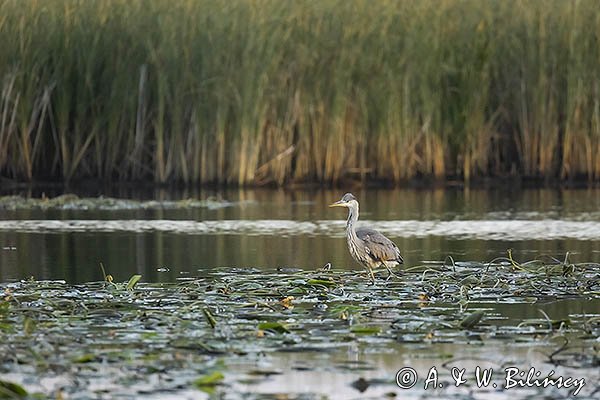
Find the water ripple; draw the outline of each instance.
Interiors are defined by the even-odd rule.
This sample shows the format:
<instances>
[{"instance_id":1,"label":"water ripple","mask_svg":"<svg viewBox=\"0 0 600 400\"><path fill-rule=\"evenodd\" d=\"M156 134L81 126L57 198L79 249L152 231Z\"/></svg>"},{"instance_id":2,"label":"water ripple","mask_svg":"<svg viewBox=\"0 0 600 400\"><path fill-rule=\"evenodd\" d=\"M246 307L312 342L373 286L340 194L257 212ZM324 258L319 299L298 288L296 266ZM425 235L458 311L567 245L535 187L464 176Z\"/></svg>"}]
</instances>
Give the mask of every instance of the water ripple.
<instances>
[{"instance_id":1,"label":"water ripple","mask_svg":"<svg viewBox=\"0 0 600 400\"><path fill-rule=\"evenodd\" d=\"M185 234L273 235L284 236L312 235L343 236L345 221L335 220L305 221L279 220L222 220L218 221L168 220L2 220L0 224L0 231L34 233L95 232L130 232L134 233L161 232ZM450 221L428 220L363 221L361 225L376 229L392 237L420 238L430 236L437 236L458 239L509 240L546 240L561 239L600 240L600 223L593 221L547 220L454 220Z\"/></svg>"}]
</instances>

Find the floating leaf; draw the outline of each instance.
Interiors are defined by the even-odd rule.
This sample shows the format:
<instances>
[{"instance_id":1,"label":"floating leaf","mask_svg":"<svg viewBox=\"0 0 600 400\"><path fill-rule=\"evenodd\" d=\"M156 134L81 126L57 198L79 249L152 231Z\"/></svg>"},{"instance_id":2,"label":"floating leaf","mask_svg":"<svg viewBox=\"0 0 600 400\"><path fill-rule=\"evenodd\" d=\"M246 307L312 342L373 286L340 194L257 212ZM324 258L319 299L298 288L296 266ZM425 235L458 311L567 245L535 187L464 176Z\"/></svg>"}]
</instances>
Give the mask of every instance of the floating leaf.
<instances>
[{"instance_id":1,"label":"floating leaf","mask_svg":"<svg viewBox=\"0 0 600 400\"><path fill-rule=\"evenodd\" d=\"M28 396L28 392L24 388L18 384L12 382L0 380L0 398L7 398L5 399L14 398L23 398Z\"/></svg>"},{"instance_id":2,"label":"floating leaf","mask_svg":"<svg viewBox=\"0 0 600 400\"><path fill-rule=\"evenodd\" d=\"M353 333L358 334L377 334L381 332L381 328L376 326L354 326L349 330Z\"/></svg>"},{"instance_id":3,"label":"floating leaf","mask_svg":"<svg viewBox=\"0 0 600 400\"><path fill-rule=\"evenodd\" d=\"M287 290L287 294L291 296L294 295L303 295L308 294L308 291L305 289L300 287L296 287L292 289L288 291Z\"/></svg>"},{"instance_id":4,"label":"floating leaf","mask_svg":"<svg viewBox=\"0 0 600 400\"><path fill-rule=\"evenodd\" d=\"M274 370L263 370L257 369L255 370L251 370L247 372L248 375L263 376L270 377L268 376L277 375L282 375L283 373L282 371Z\"/></svg>"},{"instance_id":5,"label":"floating leaf","mask_svg":"<svg viewBox=\"0 0 600 400\"><path fill-rule=\"evenodd\" d=\"M334 281L321 279L309 279L307 283L307 284L312 285L313 285L334 286L336 283Z\"/></svg>"},{"instance_id":6,"label":"floating leaf","mask_svg":"<svg viewBox=\"0 0 600 400\"><path fill-rule=\"evenodd\" d=\"M129 280L126 287L127 290L133 290L136 285L141 278L142 276L143 275L135 274Z\"/></svg>"},{"instance_id":7,"label":"floating leaf","mask_svg":"<svg viewBox=\"0 0 600 400\"><path fill-rule=\"evenodd\" d=\"M470 329L476 326L480 321L484 315L485 313L481 311L477 311L469 315L463 319L460 323L460 327L466 329Z\"/></svg>"},{"instance_id":8,"label":"floating leaf","mask_svg":"<svg viewBox=\"0 0 600 400\"><path fill-rule=\"evenodd\" d=\"M94 354L90 353L86 353L72 360L73 363L87 363L95 361L97 358L98 357Z\"/></svg>"},{"instance_id":9,"label":"floating leaf","mask_svg":"<svg viewBox=\"0 0 600 400\"><path fill-rule=\"evenodd\" d=\"M220 371L216 371L209 374L204 375L196 379L193 383L194 386L203 391L207 393L212 394L216 385L220 384L224 380L224 376Z\"/></svg>"},{"instance_id":10,"label":"floating leaf","mask_svg":"<svg viewBox=\"0 0 600 400\"><path fill-rule=\"evenodd\" d=\"M258 329L264 331L268 331L266 330L273 331L279 333L290 333L286 326L278 322L266 322L258 324Z\"/></svg>"}]
</instances>

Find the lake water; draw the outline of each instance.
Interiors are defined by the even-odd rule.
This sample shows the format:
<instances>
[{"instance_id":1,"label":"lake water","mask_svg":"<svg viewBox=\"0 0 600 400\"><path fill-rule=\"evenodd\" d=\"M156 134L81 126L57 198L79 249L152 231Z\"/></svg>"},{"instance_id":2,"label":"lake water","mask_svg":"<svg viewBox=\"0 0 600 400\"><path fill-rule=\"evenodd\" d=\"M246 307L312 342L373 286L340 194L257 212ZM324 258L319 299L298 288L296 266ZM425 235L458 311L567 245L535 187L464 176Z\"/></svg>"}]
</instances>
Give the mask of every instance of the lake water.
<instances>
[{"instance_id":1,"label":"lake water","mask_svg":"<svg viewBox=\"0 0 600 400\"><path fill-rule=\"evenodd\" d=\"M146 203L143 209L134 204L113 205L91 210L75 205L66 205L60 209L0 210L0 282L32 277L39 279L62 279L74 283L102 279L100 263L117 279L126 279L134 273L142 274L147 282L171 281L181 276L197 276L214 267L237 266L274 270L279 267L318 268L330 261L338 269L361 269L350 257L343 238L346 210L327 208L328 204L339 199L343 191L236 190L223 192L173 193L159 191L152 193L107 193L111 195L125 195L144 201L153 200L210 199L201 208L163 208ZM600 190L504 190L372 190L355 192L361 204L360 223L380 230L398 244L408 266L432 260L443 260L449 255L458 261L488 261L506 254L507 249L513 249L514 258L525 261L540 257L563 259L567 251L574 262L600 262Z\"/></svg>"},{"instance_id":2,"label":"lake water","mask_svg":"<svg viewBox=\"0 0 600 400\"><path fill-rule=\"evenodd\" d=\"M18 336L6 336L0 347L1 354L12 354L23 345L23 359L17 364L9 355L0 357L0 378L19 383L34 392L55 395L58 390L74 398L134 397L143 393L144 398L208 398L207 394L186 384L208 365L219 365L226 378L216 391L226 398L458 398L562 398L575 388L501 388L506 368L515 367L526 373L531 369L586 381L579 398L597 397L600 320L599 268L600 256L600 190L504 189L494 190L355 190L361 206L359 225L375 227L399 245L405 260L399 279L386 284L381 277L373 288L364 283L362 268L350 258L344 236L346 210L326 207L344 194L339 190L242 190L183 192L137 191L80 192L81 197L103 195L110 197L94 201L71 199L51 208L46 201L27 208L6 200L0 210L0 292L15 298L22 310L44 306L48 314L55 304L71 305L80 296L88 313L96 303L94 290L77 284L103 280L100 262L116 282L125 282L134 274L142 275L140 295L119 296L119 307L140 306L145 312L103 310L93 318L107 318L111 336L124 346L140 338L150 341L143 348L159 348L161 354L172 353L181 369L173 372L161 364L140 383L132 377L110 378L124 373L120 363L112 364L109 357L95 364L60 373L27 369L27 347ZM520 264L536 259L560 269L577 263L575 274L513 269L506 260L492 272L485 263L509 254ZM227 354L218 356L192 350L183 356L171 336L199 338L212 346L225 346ZM275 319L296 328L290 333L257 340L255 323L272 312ZM260 294L261 285L268 294L266 313L249 317L244 290ZM210 308L225 331L217 334L207 328L200 311L190 316L183 311L199 302ZM339 278L333 289L306 280L328 262ZM419 384L410 389L401 389L394 383L398 369L412 367L419 375ZM473 375L477 367L495 369L494 387L475 387ZM304 288L295 297L296 309L286 310L279 302L290 286L278 285L279 280ZM103 325L81 326L81 343L63 351L80 355L85 344ZM457 323L472 311L486 312L481 328L457 328ZM129 369L138 371L157 355L130 355ZM424 380L435 366L445 387L424 389ZM455 387L451 367L465 368L470 383ZM45 288L37 301L28 282L62 280ZM340 321L338 309L346 304L355 308L356 320ZM154 312L166 312L153 329L139 316ZM155 306L152 293L161 294L172 309ZM193 302L186 297L189 290L207 291ZM446 268L438 280L427 265ZM378 329L363 333L353 328L362 324ZM216 291L212 282L230 282ZM40 197L40 190L21 194ZM561 361L548 358L557 350ZM114 298L101 290L98 298ZM70 325L55 329L60 336ZM18 313L8 319L21 323ZM565 337L569 345L559 352ZM125 385L126 378L138 383Z\"/></svg>"}]
</instances>

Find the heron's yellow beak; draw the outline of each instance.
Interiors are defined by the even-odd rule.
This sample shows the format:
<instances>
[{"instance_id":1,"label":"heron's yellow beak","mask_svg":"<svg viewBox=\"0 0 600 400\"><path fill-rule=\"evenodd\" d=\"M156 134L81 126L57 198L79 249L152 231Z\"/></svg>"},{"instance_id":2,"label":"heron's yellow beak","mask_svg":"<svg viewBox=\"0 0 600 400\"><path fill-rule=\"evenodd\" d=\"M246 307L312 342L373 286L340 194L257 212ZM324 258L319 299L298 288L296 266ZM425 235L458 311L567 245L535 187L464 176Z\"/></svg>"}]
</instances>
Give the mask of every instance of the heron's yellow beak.
<instances>
[{"instance_id":1,"label":"heron's yellow beak","mask_svg":"<svg viewBox=\"0 0 600 400\"><path fill-rule=\"evenodd\" d=\"M340 200L341 201L338 201L329 205L329 207L345 207L346 205L346 203Z\"/></svg>"}]
</instances>

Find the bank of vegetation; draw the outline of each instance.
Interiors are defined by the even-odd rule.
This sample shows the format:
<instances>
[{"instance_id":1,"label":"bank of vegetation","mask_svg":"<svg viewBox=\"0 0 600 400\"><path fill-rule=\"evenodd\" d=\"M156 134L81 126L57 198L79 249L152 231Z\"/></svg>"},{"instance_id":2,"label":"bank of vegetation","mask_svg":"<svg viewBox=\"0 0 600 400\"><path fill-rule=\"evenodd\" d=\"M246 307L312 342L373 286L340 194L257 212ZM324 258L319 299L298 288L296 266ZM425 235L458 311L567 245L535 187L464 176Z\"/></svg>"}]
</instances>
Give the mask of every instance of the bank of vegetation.
<instances>
[{"instance_id":1,"label":"bank of vegetation","mask_svg":"<svg viewBox=\"0 0 600 400\"><path fill-rule=\"evenodd\" d=\"M0 0L0 176L14 180L75 179L97 178L103 180L246 184L305 182L334 183L350 176L397 182L418 178L438 179L507 176L558 179L598 179L600 175L600 16L596 0L497 1L241 0Z\"/></svg>"}]
</instances>

